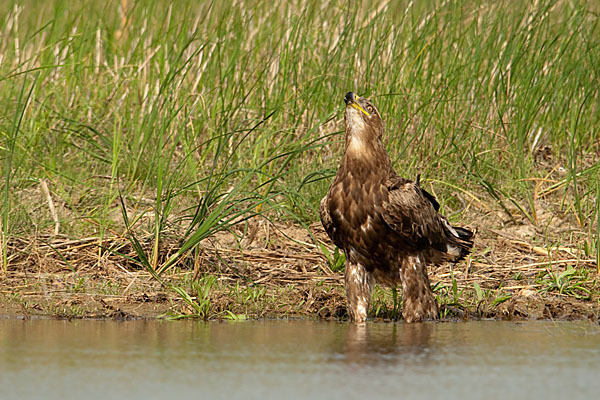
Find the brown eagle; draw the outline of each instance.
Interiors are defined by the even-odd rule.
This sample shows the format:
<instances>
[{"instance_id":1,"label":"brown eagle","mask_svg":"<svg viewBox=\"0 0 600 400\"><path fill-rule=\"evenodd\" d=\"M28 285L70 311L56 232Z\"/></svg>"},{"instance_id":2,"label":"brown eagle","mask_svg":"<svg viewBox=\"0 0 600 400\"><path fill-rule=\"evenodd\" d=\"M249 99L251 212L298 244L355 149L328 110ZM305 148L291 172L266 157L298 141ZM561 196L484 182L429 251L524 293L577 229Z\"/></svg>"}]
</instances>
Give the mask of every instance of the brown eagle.
<instances>
[{"instance_id":1,"label":"brown eagle","mask_svg":"<svg viewBox=\"0 0 600 400\"><path fill-rule=\"evenodd\" d=\"M383 123L377 108L369 101L350 92L345 95L345 148L342 160L334 180L327 194L320 203L320 217L327 234L346 255L345 286L351 319L358 322L365 321L369 307L373 285L377 282L394 288L401 282L403 295L403 318L408 322L438 318L438 307L429 282L426 266L448 261L455 262L465 257L471 251L473 233L467 229L451 226L445 217L438 213L439 205L433 196L420 187L418 175L416 182L400 177L395 171L382 142Z\"/></svg>"}]
</instances>

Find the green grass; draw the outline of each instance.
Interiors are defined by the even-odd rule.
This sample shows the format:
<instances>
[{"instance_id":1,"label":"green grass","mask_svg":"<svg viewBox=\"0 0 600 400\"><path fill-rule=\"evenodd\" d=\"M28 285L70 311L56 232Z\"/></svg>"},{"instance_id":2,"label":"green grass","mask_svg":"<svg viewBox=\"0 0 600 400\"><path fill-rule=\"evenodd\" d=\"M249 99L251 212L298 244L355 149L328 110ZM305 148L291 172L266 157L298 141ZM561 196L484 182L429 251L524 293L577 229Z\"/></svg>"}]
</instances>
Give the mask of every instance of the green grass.
<instances>
[{"instance_id":1,"label":"green grass","mask_svg":"<svg viewBox=\"0 0 600 400\"><path fill-rule=\"evenodd\" d=\"M282 286L269 291L264 285L247 285L233 284L219 280L216 275L206 274L193 281L190 273L184 273L181 281L170 286L186 306L182 307L173 306L173 310L163 316L170 319L198 318L208 320L245 320L251 318L261 318L266 316L282 318L291 315L311 315L304 302L298 301L298 297L291 286ZM339 290L341 288L326 288L321 288L324 292ZM314 314L320 314L320 310L315 310Z\"/></svg>"},{"instance_id":2,"label":"green grass","mask_svg":"<svg viewBox=\"0 0 600 400\"><path fill-rule=\"evenodd\" d=\"M46 180L58 209L61 233L70 238L98 235L99 257L107 250L102 238L116 234L129 237L138 255L134 261L158 276L191 257L202 240L256 215L305 225L318 220L318 201L325 193L341 155L343 95L350 90L374 99L387 125L386 144L398 170L409 177L421 173L427 186L439 196L444 212L457 217L465 202L484 203L510 220L544 227L551 222L538 214L540 200L583 232L569 243L600 261L599 95L600 61L598 8L595 3L544 0L528 6L509 2L393 2L305 1L273 5L262 2L125 2L72 2L0 1L0 153L2 157L2 269L11 268L6 244L13 238L53 232L55 222L38 187L41 179ZM169 258L160 257L160 243L177 239L181 247ZM543 149L551 149L550 160L539 161ZM544 239L549 247L557 238L549 233ZM459 217L469 220L469 211Z\"/></svg>"}]
</instances>

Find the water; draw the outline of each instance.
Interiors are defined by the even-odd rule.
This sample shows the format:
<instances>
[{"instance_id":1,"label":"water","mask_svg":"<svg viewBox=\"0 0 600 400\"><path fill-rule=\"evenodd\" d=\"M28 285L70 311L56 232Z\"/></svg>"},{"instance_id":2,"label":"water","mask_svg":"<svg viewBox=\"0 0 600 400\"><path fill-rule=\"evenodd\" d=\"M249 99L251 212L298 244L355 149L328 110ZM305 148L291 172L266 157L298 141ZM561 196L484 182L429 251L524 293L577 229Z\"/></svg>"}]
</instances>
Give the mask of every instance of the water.
<instances>
[{"instance_id":1,"label":"water","mask_svg":"<svg viewBox=\"0 0 600 400\"><path fill-rule=\"evenodd\" d=\"M0 399L104 399L108 398L149 399L161 398L328 399L421 398L425 399L568 398L597 398L600 387L600 327L589 322L565 323L539 322L517 323L489 321L458 323L391 324L370 322L365 326L337 323L294 321L238 322L226 323L137 321L129 322L100 321L12 320L0 320Z\"/></svg>"}]
</instances>

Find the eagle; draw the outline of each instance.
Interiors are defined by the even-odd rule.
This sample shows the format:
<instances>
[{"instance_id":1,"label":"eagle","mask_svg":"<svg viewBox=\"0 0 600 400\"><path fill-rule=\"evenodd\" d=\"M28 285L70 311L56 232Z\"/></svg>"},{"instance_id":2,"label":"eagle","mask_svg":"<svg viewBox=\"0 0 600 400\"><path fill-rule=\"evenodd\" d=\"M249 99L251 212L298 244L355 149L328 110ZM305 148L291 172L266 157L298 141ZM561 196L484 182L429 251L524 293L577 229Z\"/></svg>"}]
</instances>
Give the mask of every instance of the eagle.
<instances>
[{"instance_id":1,"label":"eagle","mask_svg":"<svg viewBox=\"0 0 600 400\"><path fill-rule=\"evenodd\" d=\"M438 306L430 285L426 267L431 264L437 265L443 262L457 262L469 254L473 245L473 232L467 229L453 226L439 212L439 204L433 196L422 188L419 181L420 175L413 181L399 176L393 168L391 160L382 142L384 127L382 119L375 105L368 100L350 92L345 95L345 149L339 168L326 196L320 201L320 217L325 230L335 245L343 251L346 257L345 274L345 286L350 318L356 322L365 322L368 313L373 285L377 283L396 288L400 283L402 287L402 316L407 323L438 318Z\"/></svg>"}]
</instances>

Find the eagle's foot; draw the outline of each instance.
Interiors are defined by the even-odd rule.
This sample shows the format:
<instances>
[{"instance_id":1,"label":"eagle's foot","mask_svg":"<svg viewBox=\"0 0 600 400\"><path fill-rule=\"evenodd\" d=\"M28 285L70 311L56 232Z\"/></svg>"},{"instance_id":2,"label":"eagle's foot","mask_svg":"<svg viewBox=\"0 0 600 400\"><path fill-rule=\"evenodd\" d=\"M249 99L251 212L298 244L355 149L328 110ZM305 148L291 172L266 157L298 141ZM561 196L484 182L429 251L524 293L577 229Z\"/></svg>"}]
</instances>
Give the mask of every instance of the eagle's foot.
<instances>
[{"instance_id":1,"label":"eagle's foot","mask_svg":"<svg viewBox=\"0 0 600 400\"><path fill-rule=\"evenodd\" d=\"M434 295L431 288L426 269L426 264L422 256L416 255L404 259L404 263L400 271L403 293L403 307L402 316L406 322L416 322L426 320L434 320L438 318L438 306Z\"/></svg>"},{"instance_id":2,"label":"eagle's foot","mask_svg":"<svg viewBox=\"0 0 600 400\"><path fill-rule=\"evenodd\" d=\"M437 303L432 293L429 293L422 297L413 298L411 297L406 297L403 302L403 308L402 315L405 321L409 323L427 320L434 320L438 319L439 312Z\"/></svg>"},{"instance_id":3,"label":"eagle's foot","mask_svg":"<svg viewBox=\"0 0 600 400\"><path fill-rule=\"evenodd\" d=\"M351 319L353 322L360 323L365 322L367 318L367 313L365 312L361 309L354 308L350 308L350 313Z\"/></svg>"},{"instance_id":4,"label":"eagle's foot","mask_svg":"<svg viewBox=\"0 0 600 400\"><path fill-rule=\"evenodd\" d=\"M371 276L361 264L348 260L345 272L345 284L349 313L352 321L357 322L363 322L367 319L367 315L371 300L371 293L373 284Z\"/></svg>"},{"instance_id":5,"label":"eagle's foot","mask_svg":"<svg viewBox=\"0 0 600 400\"><path fill-rule=\"evenodd\" d=\"M361 323L366 321L369 308L370 304L370 296L371 298L370 288L367 288L364 292L360 292L353 290L347 290L347 294L348 306L350 317L353 322Z\"/></svg>"}]
</instances>

